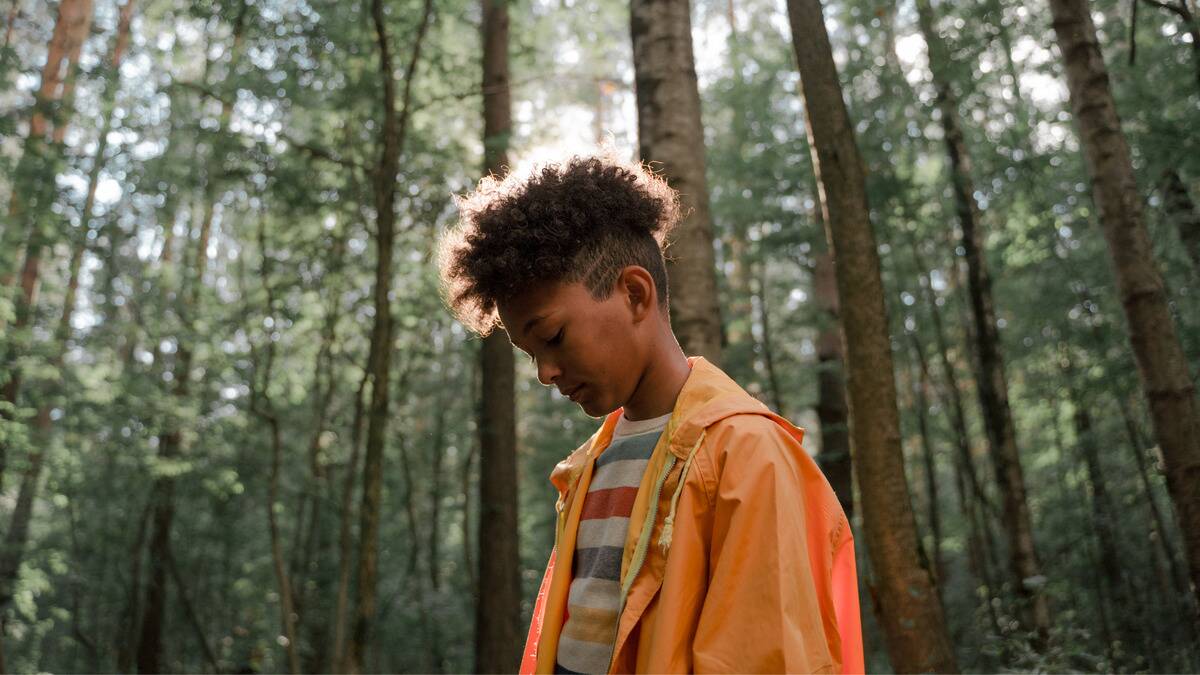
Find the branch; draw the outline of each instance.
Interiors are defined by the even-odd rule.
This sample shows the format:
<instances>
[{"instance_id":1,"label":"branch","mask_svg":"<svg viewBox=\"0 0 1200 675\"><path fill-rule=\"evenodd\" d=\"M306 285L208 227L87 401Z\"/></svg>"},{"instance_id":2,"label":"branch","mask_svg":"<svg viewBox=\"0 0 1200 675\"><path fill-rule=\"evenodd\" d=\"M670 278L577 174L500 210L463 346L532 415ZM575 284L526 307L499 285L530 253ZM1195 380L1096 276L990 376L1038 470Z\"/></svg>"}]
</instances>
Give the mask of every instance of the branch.
<instances>
[{"instance_id":1,"label":"branch","mask_svg":"<svg viewBox=\"0 0 1200 675\"><path fill-rule=\"evenodd\" d=\"M1161 0L1141 0L1150 5L1167 11L1176 14L1185 21L1191 21L1190 13L1185 6L1178 6L1170 4Z\"/></svg>"},{"instance_id":2,"label":"branch","mask_svg":"<svg viewBox=\"0 0 1200 675\"><path fill-rule=\"evenodd\" d=\"M631 86L626 82L615 78L594 76L590 77L575 76L568 73L550 73L550 74L514 80L507 84L494 85L487 87L478 87L470 90L450 93L430 98L413 107L414 111L419 111L445 101L460 101L477 96L483 96L500 90L506 87L514 88L534 83L563 80L592 80L598 84L602 82L610 82L625 91L631 91Z\"/></svg>"},{"instance_id":3,"label":"branch","mask_svg":"<svg viewBox=\"0 0 1200 675\"><path fill-rule=\"evenodd\" d=\"M278 134L287 144L299 150L303 150L312 157L330 162L346 168L363 169L363 165L353 160L341 156L335 152L296 138L286 131L281 129ZM192 90L221 103L232 107L233 101L208 87L200 83L185 81L173 81L168 87L175 86ZM260 139L243 135L253 141L259 141Z\"/></svg>"},{"instance_id":4,"label":"branch","mask_svg":"<svg viewBox=\"0 0 1200 675\"><path fill-rule=\"evenodd\" d=\"M408 122L411 112L411 103L412 81L419 58L422 44L427 31L432 13L433 0L425 0L423 4L423 11L417 34L414 40L411 55L405 71L405 78L398 123L397 121L396 153L398 157L403 151ZM389 178L394 181L394 176ZM390 78L390 72L386 76Z\"/></svg>"}]
</instances>

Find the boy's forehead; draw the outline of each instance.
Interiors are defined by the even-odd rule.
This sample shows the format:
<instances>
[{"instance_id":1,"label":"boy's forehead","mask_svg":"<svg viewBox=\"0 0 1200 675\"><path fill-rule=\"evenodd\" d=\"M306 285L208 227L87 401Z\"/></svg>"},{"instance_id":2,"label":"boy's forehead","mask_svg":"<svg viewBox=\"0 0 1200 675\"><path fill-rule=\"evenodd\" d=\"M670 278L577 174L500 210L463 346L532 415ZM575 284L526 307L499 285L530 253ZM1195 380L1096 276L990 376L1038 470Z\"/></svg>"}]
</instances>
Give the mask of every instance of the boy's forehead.
<instances>
[{"instance_id":1,"label":"boy's forehead","mask_svg":"<svg viewBox=\"0 0 1200 675\"><path fill-rule=\"evenodd\" d=\"M526 325L538 318L543 318L558 311L578 306L584 298L591 300L590 296L582 282L548 282L532 286L497 304L503 325L511 332L515 329L523 334Z\"/></svg>"}]
</instances>

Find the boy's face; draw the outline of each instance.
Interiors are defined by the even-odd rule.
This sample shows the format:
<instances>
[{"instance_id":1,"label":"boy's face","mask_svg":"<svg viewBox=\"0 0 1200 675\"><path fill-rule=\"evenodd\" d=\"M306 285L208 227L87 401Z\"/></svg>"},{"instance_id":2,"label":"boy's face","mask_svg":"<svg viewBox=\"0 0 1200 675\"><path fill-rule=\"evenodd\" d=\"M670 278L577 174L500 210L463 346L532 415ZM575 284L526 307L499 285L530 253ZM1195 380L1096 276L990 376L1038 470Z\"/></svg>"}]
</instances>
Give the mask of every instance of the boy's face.
<instances>
[{"instance_id":1,"label":"boy's face","mask_svg":"<svg viewBox=\"0 0 1200 675\"><path fill-rule=\"evenodd\" d=\"M499 304L498 311L512 343L532 358L537 368L537 379L544 385L554 385L592 417L601 417L624 405L637 389L644 367L646 317L655 314L642 306L647 302L654 304L652 281L649 298L642 297L647 291L639 287L640 278L630 287L627 275L650 277L641 267L631 267L622 272L610 297L599 301L594 299L582 282L543 284L508 302Z\"/></svg>"}]
</instances>

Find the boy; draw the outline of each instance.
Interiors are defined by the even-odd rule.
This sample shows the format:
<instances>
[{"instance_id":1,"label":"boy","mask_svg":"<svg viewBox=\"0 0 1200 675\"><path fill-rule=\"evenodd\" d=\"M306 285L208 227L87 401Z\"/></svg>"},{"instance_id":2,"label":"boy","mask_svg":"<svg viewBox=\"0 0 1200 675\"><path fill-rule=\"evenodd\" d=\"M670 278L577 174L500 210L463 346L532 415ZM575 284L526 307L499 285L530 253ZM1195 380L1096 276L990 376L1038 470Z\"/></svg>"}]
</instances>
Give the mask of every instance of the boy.
<instances>
[{"instance_id":1,"label":"boy","mask_svg":"<svg viewBox=\"0 0 1200 675\"><path fill-rule=\"evenodd\" d=\"M438 261L450 306L462 322L483 335L502 326L513 344L533 359L540 383L556 387L591 416L605 418L598 431L554 469L550 478L559 491L556 539L536 603L520 672L862 672L863 666L853 540L846 518L825 478L801 446L802 431L770 411L704 358L685 356L672 333L668 312L668 282L661 248L680 215L677 196L663 180L641 166L605 157L575 157L522 176L485 179L474 193L459 200L461 221L441 242Z\"/></svg>"}]
</instances>

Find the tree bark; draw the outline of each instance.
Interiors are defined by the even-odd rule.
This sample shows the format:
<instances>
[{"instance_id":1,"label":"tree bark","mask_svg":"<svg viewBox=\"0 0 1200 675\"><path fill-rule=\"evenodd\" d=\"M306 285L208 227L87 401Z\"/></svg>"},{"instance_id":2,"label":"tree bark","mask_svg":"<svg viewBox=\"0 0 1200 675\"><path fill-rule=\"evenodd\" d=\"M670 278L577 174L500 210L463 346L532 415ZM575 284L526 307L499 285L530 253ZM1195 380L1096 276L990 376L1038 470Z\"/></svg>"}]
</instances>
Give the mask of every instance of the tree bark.
<instances>
[{"instance_id":1,"label":"tree bark","mask_svg":"<svg viewBox=\"0 0 1200 675\"><path fill-rule=\"evenodd\" d=\"M933 578L921 565L915 522L903 470L896 391L879 257L867 202L863 167L843 97L819 0L787 0L793 46L799 66L807 129L827 237L835 264L843 341L847 361L850 432L861 493L867 543L878 586L875 595L891 661L896 672L958 671Z\"/></svg>"},{"instance_id":2,"label":"tree bark","mask_svg":"<svg viewBox=\"0 0 1200 675\"><path fill-rule=\"evenodd\" d=\"M478 531L478 583L476 595L474 671L482 673L512 672L516 669L522 644L520 630L520 589L517 514L517 481L514 360L511 346L505 334L497 331L484 338L480 354L481 394L478 422L480 450L480 517ZM483 20L483 64L485 173L501 173L507 162L508 139L511 133L511 100L509 66L509 19L506 0L482 0Z\"/></svg>"},{"instance_id":3,"label":"tree bark","mask_svg":"<svg viewBox=\"0 0 1200 675\"><path fill-rule=\"evenodd\" d=\"M638 123L639 152L642 160L661 170L670 186L679 192L683 217L666 252L671 287L670 308L673 329L685 353L702 356L719 365L721 358L721 323L718 303L713 241L713 230L705 171L706 164L700 102L693 53L689 0L631 0L631 28Z\"/></svg>"},{"instance_id":4,"label":"tree bark","mask_svg":"<svg viewBox=\"0 0 1200 675\"><path fill-rule=\"evenodd\" d=\"M375 236L377 259L373 295L375 312L370 344L371 356L371 392L363 470L363 489L360 516L356 615L347 652L347 668L352 673L362 672L367 644L376 613L377 592L379 523L382 495L383 453L389 414L389 380L393 335L390 296L394 264L396 179L406 134L410 109L412 85L422 45L432 14L432 0L424 0L422 15L412 45L411 57L407 65L399 111L391 46L389 40L384 9L385 0L371 0L370 6L379 54L379 73L382 84L382 141L373 178L373 197L376 221Z\"/></svg>"},{"instance_id":5,"label":"tree bark","mask_svg":"<svg viewBox=\"0 0 1200 675\"><path fill-rule=\"evenodd\" d=\"M1008 395L1008 390L991 289L992 284L986 261L985 240L971 172L971 159L960 125L957 100L942 66L950 59L935 27L935 18L930 0L917 0L921 30L930 51L929 65L933 76L950 165L952 185L966 259L976 351L980 369L978 389L993 462L1003 503L1004 523L1009 543L1010 569L1016 591L1023 601L1022 615L1027 628L1036 632L1039 642L1045 643L1050 626L1050 609L1039 579L1043 578L1035 546L1024 477Z\"/></svg>"},{"instance_id":6,"label":"tree bark","mask_svg":"<svg viewBox=\"0 0 1200 675\"><path fill-rule=\"evenodd\" d=\"M1072 106L1080 131L1081 146L1092 182L1092 191L1099 213L1130 334L1142 386L1149 403L1156 439L1163 453L1169 490L1180 522L1191 573L1193 591L1200 600L1200 416L1190 372L1168 305L1163 280L1154 260L1127 141L1122 131L1087 0L1050 0L1053 21L1064 63Z\"/></svg>"},{"instance_id":7,"label":"tree bark","mask_svg":"<svg viewBox=\"0 0 1200 675\"><path fill-rule=\"evenodd\" d=\"M813 282L820 318L817 342L818 370L818 399L817 412L820 429L820 448L818 459L821 469L831 484L847 517L851 518L854 513L853 488L853 468L847 412L842 344L839 332L838 292L833 256L827 251L818 255L813 272Z\"/></svg>"}]
</instances>

